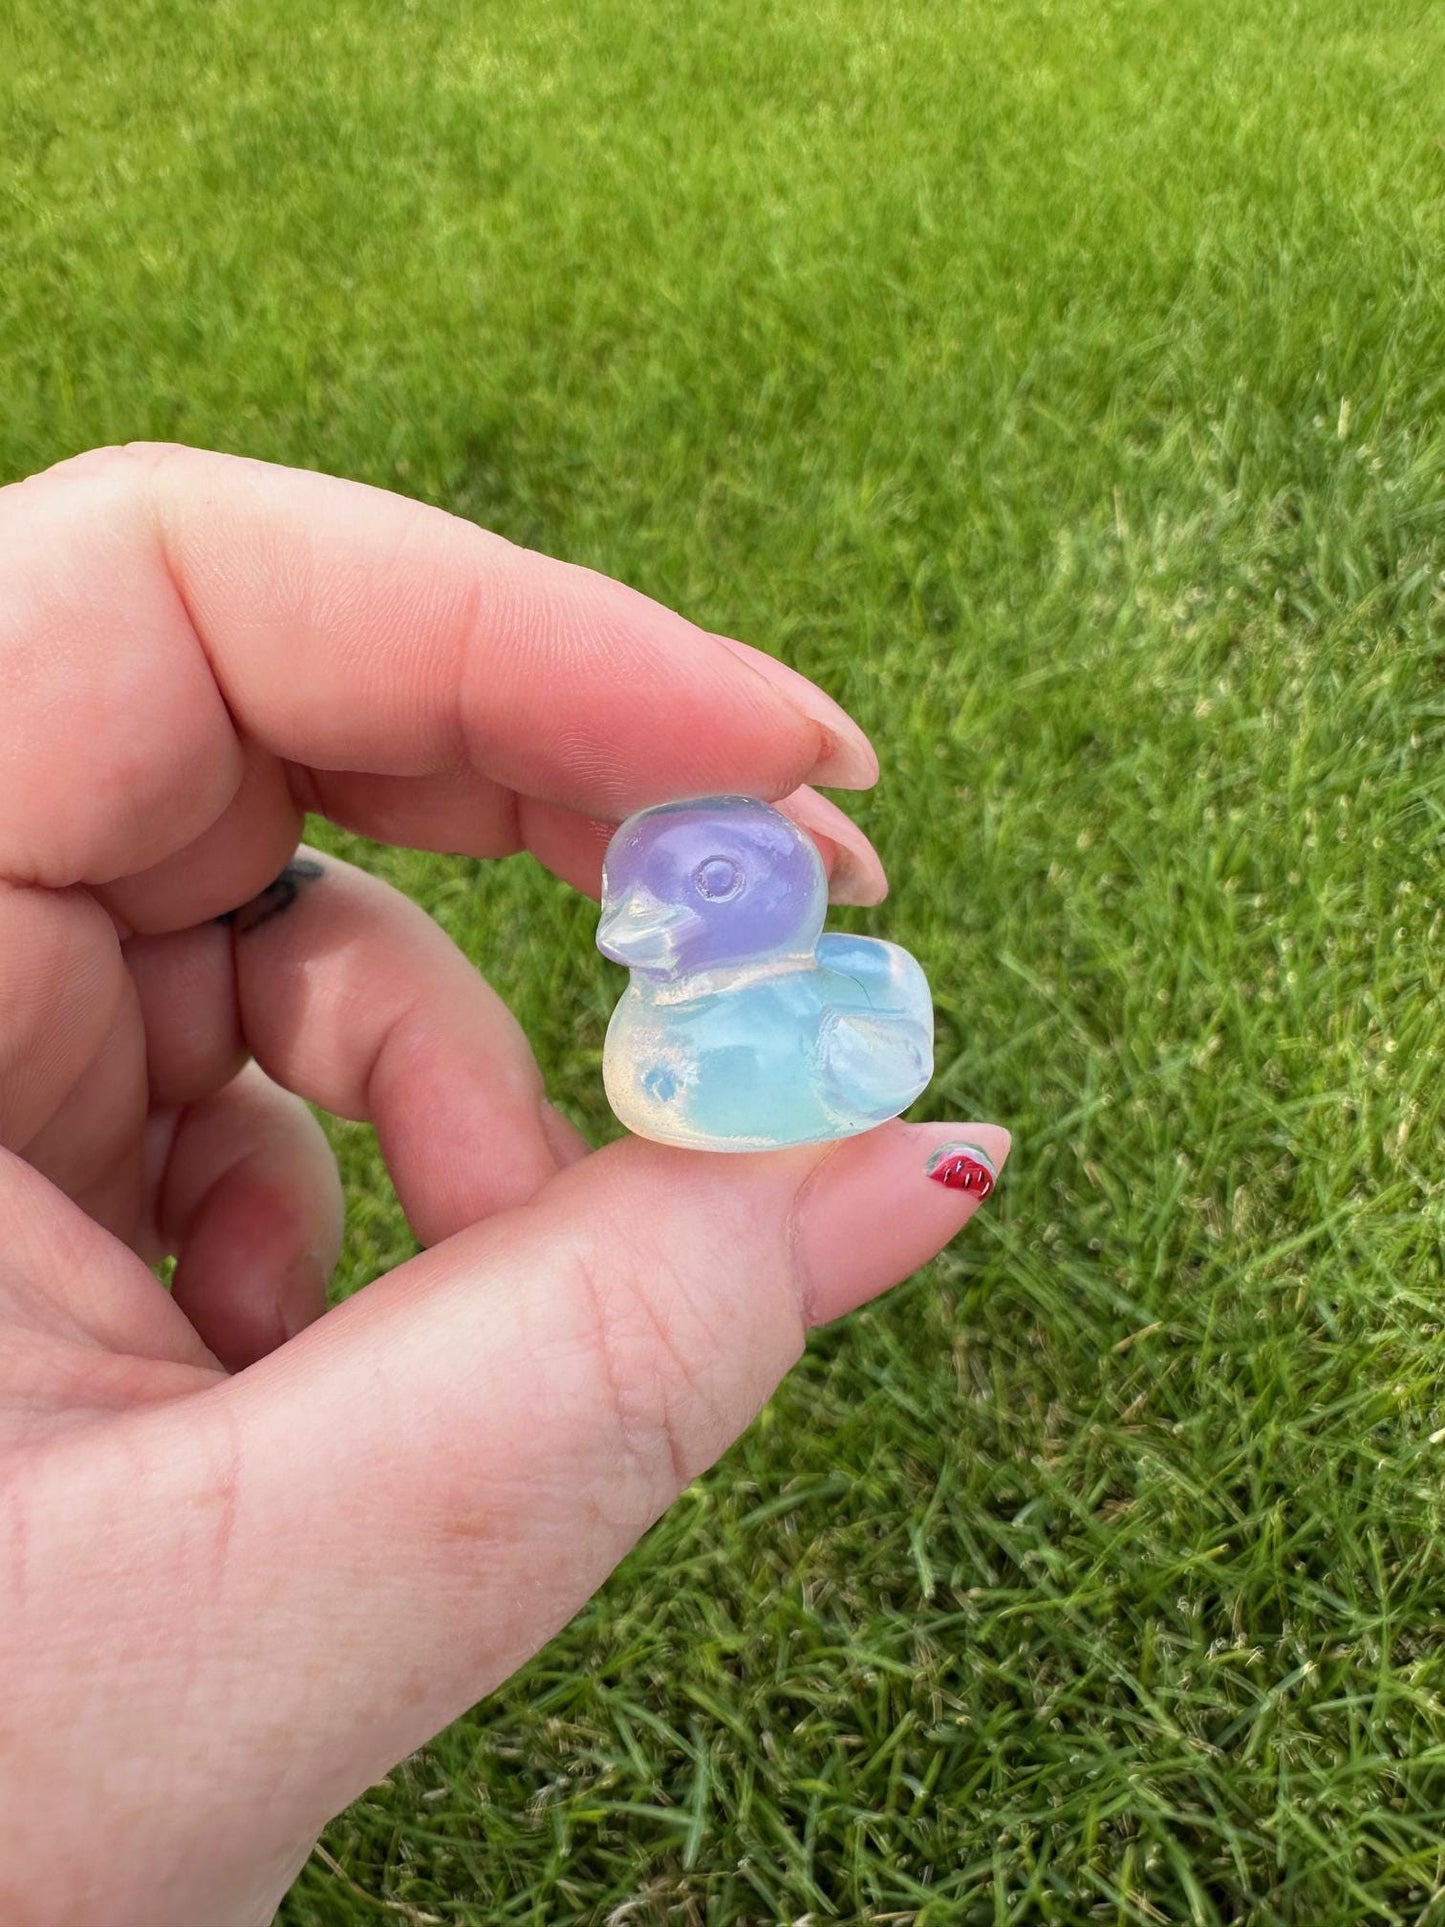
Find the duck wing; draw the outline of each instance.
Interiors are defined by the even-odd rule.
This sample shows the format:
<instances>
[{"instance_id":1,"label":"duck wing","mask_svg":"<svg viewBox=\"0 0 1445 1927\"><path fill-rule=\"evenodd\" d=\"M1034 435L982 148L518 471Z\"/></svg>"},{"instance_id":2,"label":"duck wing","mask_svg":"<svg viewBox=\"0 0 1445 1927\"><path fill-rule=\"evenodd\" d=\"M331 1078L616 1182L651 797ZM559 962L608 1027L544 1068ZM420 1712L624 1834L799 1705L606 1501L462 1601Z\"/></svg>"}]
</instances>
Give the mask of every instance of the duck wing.
<instances>
[{"instance_id":1,"label":"duck wing","mask_svg":"<svg viewBox=\"0 0 1445 1927\"><path fill-rule=\"evenodd\" d=\"M932 1073L932 1004L923 970L906 950L880 940L829 932L818 941L817 964L836 981L822 993L826 1009L819 1037L820 1074L824 1100L857 1125L881 1122L906 1108L925 1088Z\"/></svg>"},{"instance_id":2,"label":"duck wing","mask_svg":"<svg viewBox=\"0 0 1445 1927\"><path fill-rule=\"evenodd\" d=\"M824 1019L819 1038L820 1084L824 1101L854 1129L886 1120L907 1107L927 1085L932 1071L931 1036L917 1025L899 1017L875 1015L864 1010L831 1010Z\"/></svg>"}]
</instances>

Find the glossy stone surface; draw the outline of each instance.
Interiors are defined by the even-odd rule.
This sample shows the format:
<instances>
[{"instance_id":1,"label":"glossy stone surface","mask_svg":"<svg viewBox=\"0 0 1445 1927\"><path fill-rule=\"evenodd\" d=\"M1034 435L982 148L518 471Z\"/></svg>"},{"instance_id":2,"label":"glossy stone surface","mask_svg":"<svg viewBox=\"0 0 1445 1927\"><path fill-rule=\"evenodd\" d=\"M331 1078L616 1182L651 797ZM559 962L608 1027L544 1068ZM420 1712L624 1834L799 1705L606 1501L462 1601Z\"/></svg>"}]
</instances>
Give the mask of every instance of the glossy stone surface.
<instances>
[{"instance_id":1,"label":"glossy stone surface","mask_svg":"<svg viewBox=\"0 0 1445 1927\"><path fill-rule=\"evenodd\" d=\"M620 825L606 852L598 948L631 970L631 980L609 1022L603 1078L610 1104L629 1130L654 1140L713 1150L759 1150L850 1136L899 1114L923 1091L932 1073L932 1005L923 970L905 950L885 941L822 931L828 893L823 865L813 842L779 811L746 797L709 797L642 810Z\"/></svg>"}]
</instances>

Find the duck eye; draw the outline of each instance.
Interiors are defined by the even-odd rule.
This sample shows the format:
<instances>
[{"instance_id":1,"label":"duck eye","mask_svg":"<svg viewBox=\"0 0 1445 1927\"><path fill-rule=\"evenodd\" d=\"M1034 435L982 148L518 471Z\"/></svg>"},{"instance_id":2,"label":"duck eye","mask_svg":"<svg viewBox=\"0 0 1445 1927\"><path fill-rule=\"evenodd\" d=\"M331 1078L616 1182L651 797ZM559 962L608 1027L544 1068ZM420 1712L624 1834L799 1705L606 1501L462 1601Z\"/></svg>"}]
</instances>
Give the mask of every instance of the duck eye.
<instances>
[{"instance_id":1,"label":"duck eye","mask_svg":"<svg viewBox=\"0 0 1445 1927\"><path fill-rule=\"evenodd\" d=\"M744 879L740 866L729 858L716 856L701 862L694 874L694 884L699 894L707 900L717 902L726 901L736 896L742 888Z\"/></svg>"}]
</instances>

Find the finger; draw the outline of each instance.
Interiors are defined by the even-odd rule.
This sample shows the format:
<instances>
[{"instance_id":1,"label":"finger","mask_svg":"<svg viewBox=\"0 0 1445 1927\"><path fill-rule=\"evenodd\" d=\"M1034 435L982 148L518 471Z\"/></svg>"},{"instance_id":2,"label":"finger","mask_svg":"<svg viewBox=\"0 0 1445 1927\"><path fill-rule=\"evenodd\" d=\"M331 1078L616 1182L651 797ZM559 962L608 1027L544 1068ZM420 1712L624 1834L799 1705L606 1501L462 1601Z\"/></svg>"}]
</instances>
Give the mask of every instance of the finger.
<instances>
[{"instance_id":1,"label":"finger","mask_svg":"<svg viewBox=\"0 0 1445 1927\"><path fill-rule=\"evenodd\" d=\"M52 1115L59 1100L74 1087L112 1029L128 990L118 936L107 915L84 890L44 891L0 883L0 1051L0 1144L17 1151L27 1146Z\"/></svg>"},{"instance_id":2,"label":"finger","mask_svg":"<svg viewBox=\"0 0 1445 1927\"><path fill-rule=\"evenodd\" d=\"M129 1240L144 1200L137 1141L146 1106L145 1070L138 1007L115 928L103 910L82 890L51 892L0 885L0 1146L22 1153L33 1167L74 1198L102 1225Z\"/></svg>"},{"instance_id":3,"label":"finger","mask_svg":"<svg viewBox=\"0 0 1445 1927\"><path fill-rule=\"evenodd\" d=\"M144 1169L140 1141L148 1105L143 1034L136 994L127 981L110 1024L78 1080L58 1100L45 1123L22 1148L26 1160L73 1199L93 1219L127 1244L135 1242L145 1209Z\"/></svg>"},{"instance_id":4,"label":"finger","mask_svg":"<svg viewBox=\"0 0 1445 1927\"><path fill-rule=\"evenodd\" d=\"M148 1091L153 1107L180 1107L216 1093L239 1073L249 1054L237 1006L231 931L227 922L213 920L179 932L130 938L122 945L123 960L135 986L144 1032Z\"/></svg>"},{"instance_id":5,"label":"finger","mask_svg":"<svg viewBox=\"0 0 1445 1927\"><path fill-rule=\"evenodd\" d=\"M323 815L339 825L394 845L485 858L501 858L526 849L563 880L594 897L599 893L603 855L617 822L590 817L535 798L519 796L470 769L410 778L292 769L288 778L274 762L257 771L258 753L251 749L247 778L219 821L191 845L152 869L104 886L96 894L133 929L155 932L173 926L181 903L196 922L255 895L279 870L298 840L304 810ZM887 893L881 861L867 837L832 801L804 785L778 804L814 838L836 903L875 904ZM194 866L201 881L195 888L186 882Z\"/></svg>"},{"instance_id":6,"label":"finger","mask_svg":"<svg viewBox=\"0 0 1445 1927\"><path fill-rule=\"evenodd\" d=\"M0 834L0 870L24 881L106 883L155 867L205 836L233 804L247 776L242 738L303 769L419 778L472 769L507 790L608 819L668 796L734 789L775 798L811 777L839 784L871 782L877 766L855 725L812 685L784 690L723 643L622 585L527 551L420 504L326 477L182 449L147 449L87 457L0 494L0 543L7 556L0 617L9 687L25 693L0 714L0 756L15 797ZM195 920L186 892L197 886L193 865L172 903L150 908L175 924Z\"/></svg>"},{"instance_id":7,"label":"finger","mask_svg":"<svg viewBox=\"0 0 1445 1927\"><path fill-rule=\"evenodd\" d=\"M242 739L239 780L235 792L215 820L182 848L141 872L112 881L95 892L104 905L132 931L163 931L177 927L182 905L185 925L197 925L244 902L280 871L301 838L304 812L291 790L285 766L258 745Z\"/></svg>"},{"instance_id":8,"label":"finger","mask_svg":"<svg viewBox=\"0 0 1445 1927\"><path fill-rule=\"evenodd\" d=\"M223 924L126 944L144 1015L152 1087L172 1103L191 1101L233 1074L237 1057L252 1054L276 1082L334 1114L373 1122L402 1207L421 1241L433 1243L495 1210L522 1203L586 1147L549 1104L528 1041L511 1012L439 926L403 894L345 863L304 848L268 889Z\"/></svg>"},{"instance_id":9,"label":"finger","mask_svg":"<svg viewBox=\"0 0 1445 1927\"><path fill-rule=\"evenodd\" d=\"M86 1409L119 1410L150 1397L170 1398L212 1379L216 1363L148 1267L24 1159L0 1150L0 1326L0 1436L7 1436L13 1418L23 1431L60 1400L55 1422L64 1428ZM159 1369L138 1374L134 1367L139 1359Z\"/></svg>"},{"instance_id":10,"label":"finger","mask_svg":"<svg viewBox=\"0 0 1445 1927\"><path fill-rule=\"evenodd\" d=\"M243 1485L230 1552L241 1615L266 1666L270 1720L297 1718L298 1742L329 1811L501 1678L566 1621L657 1513L740 1432L799 1353L805 1331L879 1292L927 1258L973 1214L981 1194L931 1181L937 1152L965 1140L1001 1166L1009 1137L995 1126L892 1126L832 1147L761 1156L707 1157L627 1140L576 1165L526 1211L498 1217L409 1264L340 1309L285 1352L224 1390L225 1424L242 1443ZM274 1587L275 1544L306 1545L307 1559L271 1599L251 1592L261 1572ZM307 1661L317 1651L337 1656L322 1688Z\"/></svg>"},{"instance_id":11,"label":"finger","mask_svg":"<svg viewBox=\"0 0 1445 1927\"><path fill-rule=\"evenodd\" d=\"M237 1006L248 1049L277 1081L336 1115L372 1121L403 1210L421 1242L433 1243L493 1211L525 1202L559 1169L550 1111L535 1058L515 1017L440 927L404 895L353 867L306 850L281 889L236 915L232 927Z\"/></svg>"},{"instance_id":12,"label":"finger","mask_svg":"<svg viewBox=\"0 0 1445 1927\"><path fill-rule=\"evenodd\" d=\"M319 1317L326 1307L326 1289L340 1249L345 1204L334 1158L321 1128L301 1100L276 1086L255 1066L248 1066L214 1096L155 1120L160 1173L156 1194L156 1227L161 1251L178 1254L171 1295L215 1357L233 1372L255 1362Z\"/></svg>"},{"instance_id":13,"label":"finger","mask_svg":"<svg viewBox=\"0 0 1445 1927\"><path fill-rule=\"evenodd\" d=\"M777 804L814 839L829 879L829 893L833 902L866 905L879 903L887 893L887 881L880 858L867 837L837 806L810 787L803 786ZM563 880L595 898L599 894L603 857L616 826L615 822L586 818L535 800L525 800L518 806L521 840L536 857ZM394 839L423 847L439 847L422 836L405 835ZM426 826L410 818L407 829L424 831Z\"/></svg>"},{"instance_id":14,"label":"finger","mask_svg":"<svg viewBox=\"0 0 1445 1927\"><path fill-rule=\"evenodd\" d=\"M888 885L882 862L868 838L832 801L806 785L779 803L778 807L808 833L821 852L829 879L829 900L841 904L874 906L886 897Z\"/></svg>"}]
</instances>

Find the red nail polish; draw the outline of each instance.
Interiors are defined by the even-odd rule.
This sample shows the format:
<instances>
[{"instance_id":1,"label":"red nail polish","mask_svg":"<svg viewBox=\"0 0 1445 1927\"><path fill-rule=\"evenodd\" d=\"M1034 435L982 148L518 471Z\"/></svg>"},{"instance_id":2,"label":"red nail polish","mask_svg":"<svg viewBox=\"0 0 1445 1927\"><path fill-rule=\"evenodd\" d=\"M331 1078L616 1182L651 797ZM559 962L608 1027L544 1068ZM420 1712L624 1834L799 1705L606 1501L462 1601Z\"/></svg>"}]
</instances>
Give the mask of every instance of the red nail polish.
<instances>
[{"instance_id":1,"label":"red nail polish","mask_svg":"<svg viewBox=\"0 0 1445 1927\"><path fill-rule=\"evenodd\" d=\"M955 1144L942 1147L930 1159L927 1166L927 1177L949 1188L974 1192L981 1201L989 1196L995 1187L996 1173L992 1163L980 1147L968 1144Z\"/></svg>"}]
</instances>

